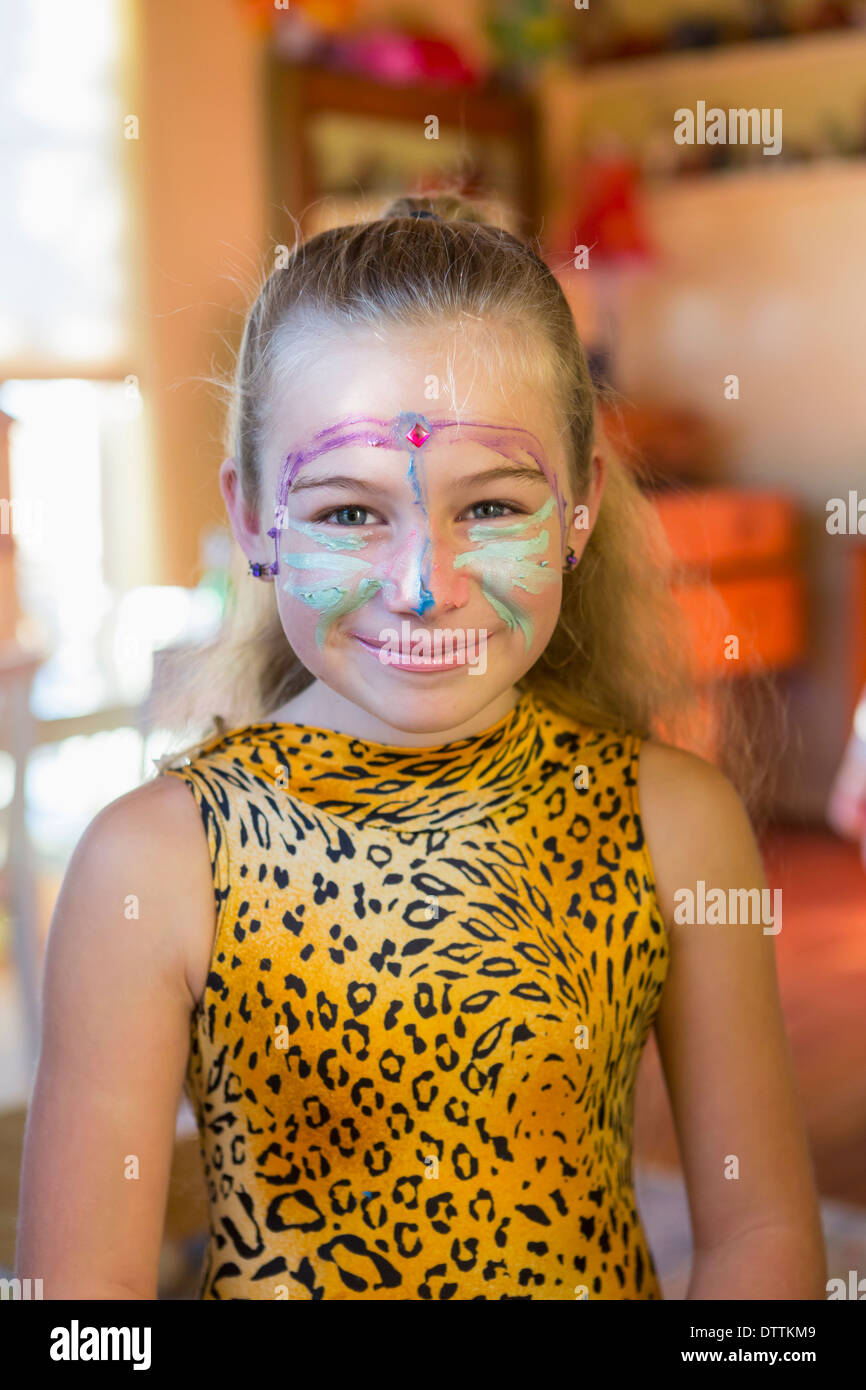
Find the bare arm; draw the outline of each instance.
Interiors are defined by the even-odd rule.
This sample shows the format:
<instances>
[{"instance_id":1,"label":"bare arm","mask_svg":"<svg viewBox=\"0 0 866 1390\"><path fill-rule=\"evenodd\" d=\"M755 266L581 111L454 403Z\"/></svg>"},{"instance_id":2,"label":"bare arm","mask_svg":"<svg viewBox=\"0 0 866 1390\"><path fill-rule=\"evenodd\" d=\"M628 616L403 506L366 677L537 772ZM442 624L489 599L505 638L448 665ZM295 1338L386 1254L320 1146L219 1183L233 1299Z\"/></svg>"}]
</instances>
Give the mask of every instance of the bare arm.
<instances>
[{"instance_id":1,"label":"bare arm","mask_svg":"<svg viewBox=\"0 0 866 1390\"><path fill-rule=\"evenodd\" d=\"M193 797L176 778L160 778L111 803L90 823L69 864L52 920L45 962L41 1050L24 1143L16 1271L19 1277L42 1278L45 1298L156 1299L158 1267L178 1105L188 1053L189 1016L195 1001L188 982L196 974L190 943L213 931L214 905L206 842Z\"/></svg>"},{"instance_id":2,"label":"bare arm","mask_svg":"<svg viewBox=\"0 0 866 1390\"><path fill-rule=\"evenodd\" d=\"M707 890L766 888L761 859L746 813L731 783L713 767L689 754L649 741L642 746L640 766L641 811L660 904L671 938L671 960L655 1027L686 1178L694 1239L694 1263L687 1299L825 1299L826 1259L812 1169L778 991L773 936L748 912L738 924L674 923L677 891L704 881Z\"/></svg>"}]
</instances>

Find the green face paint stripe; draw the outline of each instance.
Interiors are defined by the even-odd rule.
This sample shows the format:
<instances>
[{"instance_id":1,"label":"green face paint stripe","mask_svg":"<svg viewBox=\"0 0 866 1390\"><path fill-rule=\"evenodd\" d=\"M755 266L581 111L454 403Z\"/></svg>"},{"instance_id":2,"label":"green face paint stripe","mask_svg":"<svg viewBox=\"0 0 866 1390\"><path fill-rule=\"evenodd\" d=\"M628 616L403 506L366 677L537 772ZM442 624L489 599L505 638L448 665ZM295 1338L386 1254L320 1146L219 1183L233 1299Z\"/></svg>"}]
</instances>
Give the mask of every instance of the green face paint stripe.
<instances>
[{"instance_id":1,"label":"green face paint stripe","mask_svg":"<svg viewBox=\"0 0 866 1390\"><path fill-rule=\"evenodd\" d=\"M469 529L469 539L478 544L475 550L461 553L454 561L455 568L469 563L473 556L485 563L519 562L529 555L539 553L547 549L549 542L549 532L545 529L539 536L518 541L507 538L520 535L544 521L553 509L554 499L550 498L537 512L522 521L506 527L497 527L492 531L489 524L481 523Z\"/></svg>"},{"instance_id":2,"label":"green face paint stripe","mask_svg":"<svg viewBox=\"0 0 866 1390\"><path fill-rule=\"evenodd\" d=\"M556 582L558 573L531 560L529 556L545 552L549 544L549 532L545 529L540 535L520 540L515 539L546 520L554 508L554 498L549 498L538 511L518 522L504 527L480 523L469 530L469 539L479 543L476 548L456 556L453 562L455 569L476 564L482 572L482 592L498 616L512 631L518 626L523 634L527 652L531 645L533 626L528 614L517 604L497 594L494 586L501 584L504 571L512 586L536 595L548 582Z\"/></svg>"},{"instance_id":3,"label":"green face paint stripe","mask_svg":"<svg viewBox=\"0 0 866 1390\"><path fill-rule=\"evenodd\" d=\"M486 583L482 582L482 592L501 619L506 622L511 631L518 625L524 636L526 650L528 651L531 644L532 625L530 620L517 604L509 604L500 600Z\"/></svg>"},{"instance_id":4,"label":"green face paint stripe","mask_svg":"<svg viewBox=\"0 0 866 1390\"><path fill-rule=\"evenodd\" d=\"M383 579L365 578L360 581L357 592L353 594L345 594L341 600L327 609L317 625L315 639L319 649L323 646L328 629L335 620L354 611L365 603L384 587Z\"/></svg>"},{"instance_id":5,"label":"green face paint stripe","mask_svg":"<svg viewBox=\"0 0 866 1390\"><path fill-rule=\"evenodd\" d=\"M328 629L334 621L360 607L384 586L384 581L365 574L359 580L356 588L351 592L342 584L309 584L284 582L283 591L299 599L322 614L316 628L315 640L319 649L323 646ZM300 571L319 570L335 572L337 579L354 580L364 571L369 571L372 567L368 561L341 552L347 549L356 549L366 545L366 541L358 537L323 537L311 523L287 523L291 527L313 537L338 553L327 554L285 552L282 557L287 566Z\"/></svg>"},{"instance_id":6,"label":"green face paint stripe","mask_svg":"<svg viewBox=\"0 0 866 1390\"><path fill-rule=\"evenodd\" d=\"M542 571L534 568L530 574L514 576L511 581L514 587L518 587L528 593L536 595L542 591L546 583L557 580L557 573L550 570Z\"/></svg>"},{"instance_id":7,"label":"green face paint stripe","mask_svg":"<svg viewBox=\"0 0 866 1390\"><path fill-rule=\"evenodd\" d=\"M282 558L286 564L293 568L302 570L319 569L334 571L345 577L372 568L370 563L359 558L343 554L321 555L310 553L283 553Z\"/></svg>"},{"instance_id":8,"label":"green face paint stripe","mask_svg":"<svg viewBox=\"0 0 866 1390\"><path fill-rule=\"evenodd\" d=\"M329 625L338 618L352 612L363 604L384 586L383 581L371 578L364 578L360 582L356 593L350 594L344 588L323 586L316 588L306 588L302 586L284 585L284 590L322 613L321 617L316 629L316 643L321 648Z\"/></svg>"},{"instance_id":9,"label":"green face paint stripe","mask_svg":"<svg viewBox=\"0 0 866 1390\"><path fill-rule=\"evenodd\" d=\"M284 591L300 599L309 606L322 610L331 608L345 596L346 590L341 587L328 587L306 588L302 586L293 586L284 584Z\"/></svg>"},{"instance_id":10,"label":"green face paint stripe","mask_svg":"<svg viewBox=\"0 0 866 1390\"><path fill-rule=\"evenodd\" d=\"M453 560L455 567L467 564L474 557L488 563L519 563L531 555L546 551L549 543L549 533L545 530L539 536L522 541L492 540L472 551L462 553Z\"/></svg>"},{"instance_id":11,"label":"green face paint stripe","mask_svg":"<svg viewBox=\"0 0 866 1390\"><path fill-rule=\"evenodd\" d=\"M513 536L521 534L532 526L543 522L550 514L554 507L554 501L552 496L538 511L518 522L505 526L496 526L496 536ZM471 540L483 540L485 534L489 534L489 523L482 522L471 528L469 534Z\"/></svg>"},{"instance_id":12,"label":"green face paint stripe","mask_svg":"<svg viewBox=\"0 0 866 1390\"><path fill-rule=\"evenodd\" d=\"M290 529L309 537L329 549L338 551L359 549L365 547L368 543L367 539L356 535L329 535L323 532L317 524L297 521L287 521L284 529Z\"/></svg>"}]
</instances>

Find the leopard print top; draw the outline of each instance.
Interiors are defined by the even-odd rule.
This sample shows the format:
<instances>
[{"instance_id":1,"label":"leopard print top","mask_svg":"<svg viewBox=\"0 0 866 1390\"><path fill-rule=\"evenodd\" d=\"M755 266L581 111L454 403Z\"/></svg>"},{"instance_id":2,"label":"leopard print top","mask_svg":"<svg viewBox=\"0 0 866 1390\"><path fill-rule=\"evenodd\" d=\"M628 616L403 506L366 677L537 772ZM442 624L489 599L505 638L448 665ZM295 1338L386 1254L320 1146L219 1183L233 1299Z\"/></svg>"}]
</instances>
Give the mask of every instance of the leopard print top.
<instances>
[{"instance_id":1,"label":"leopard print top","mask_svg":"<svg viewBox=\"0 0 866 1390\"><path fill-rule=\"evenodd\" d=\"M220 731L178 767L169 759L160 774L183 777L198 803L211 858L218 921L206 989L191 1017L187 1087L198 1121L210 1201L210 1233L200 1292L203 1299L660 1299L662 1294L636 1206L632 1175L633 1095L637 1066L658 1006L669 963L669 940L656 897L637 801L638 737L589 728L525 694L510 713L479 735L424 749L384 745L304 725L269 722Z\"/></svg>"}]
</instances>

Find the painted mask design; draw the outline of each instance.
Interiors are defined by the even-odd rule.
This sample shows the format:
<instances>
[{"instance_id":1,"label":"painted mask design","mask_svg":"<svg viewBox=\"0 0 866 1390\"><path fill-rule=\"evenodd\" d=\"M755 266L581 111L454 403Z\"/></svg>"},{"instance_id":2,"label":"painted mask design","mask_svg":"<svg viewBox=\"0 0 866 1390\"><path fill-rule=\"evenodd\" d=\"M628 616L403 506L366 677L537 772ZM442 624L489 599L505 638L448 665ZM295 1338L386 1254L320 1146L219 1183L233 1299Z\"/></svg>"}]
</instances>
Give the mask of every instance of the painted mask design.
<instances>
[{"instance_id":1,"label":"painted mask design","mask_svg":"<svg viewBox=\"0 0 866 1390\"><path fill-rule=\"evenodd\" d=\"M278 482L275 522L269 533L274 537L276 554L281 532L285 529L315 541L315 551L284 551L281 558L292 574L282 587L321 614L316 630L316 644L321 648L334 621L356 610L394 582L392 575L396 563L410 562L415 594L413 609L420 618L436 602L431 587L433 549L423 448L445 431L458 427L461 437L481 443L508 460L516 461L515 454L528 453L550 486L552 495L536 512L507 525L479 521L468 530L472 548L454 557L453 567L476 574L485 597L501 620L523 632L527 650L532 642L532 620L511 592L516 588L534 594L557 577L557 571L537 557L548 551L549 530L538 530L557 508L561 537L564 533L566 507L555 474L549 469L537 438L521 428L442 420L431 422L418 412L403 411L391 421L351 418L319 432L307 446L287 455ZM420 513L418 522L397 552L375 564L360 553L369 547L364 526L346 528L343 534L328 533L319 525L289 518L287 499L301 467L330 450L359 444L408 451L407 477Z\"/></svg>"}]
</instances>

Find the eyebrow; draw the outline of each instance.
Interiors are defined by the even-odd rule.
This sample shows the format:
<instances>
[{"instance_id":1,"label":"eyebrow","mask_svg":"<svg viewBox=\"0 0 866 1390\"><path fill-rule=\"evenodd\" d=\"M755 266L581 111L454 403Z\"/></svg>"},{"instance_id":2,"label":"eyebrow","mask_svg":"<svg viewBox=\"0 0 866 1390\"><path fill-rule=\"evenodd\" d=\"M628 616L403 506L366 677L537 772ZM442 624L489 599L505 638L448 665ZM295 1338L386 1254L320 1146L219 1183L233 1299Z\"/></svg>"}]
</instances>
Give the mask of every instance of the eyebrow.
<instances>
[{"instance_id":1,"label":"eyebrow","mask_svg":"<svg viewBox=\"0 0 866 1390\"><path fill-rule=\"evenodd\" d=\"M545 481L544 475L538 467L526 465L511 464L497 466L462 476L455 486L461 488L477 485L484 482L503 481ZM392 490L386 486L343 475L330 475L319 479L297 479L289 489L290 494L303 490L329 487L342 491L356 491L361 488L372 495L387 496Z\"/></svg>"}]
</instances>

